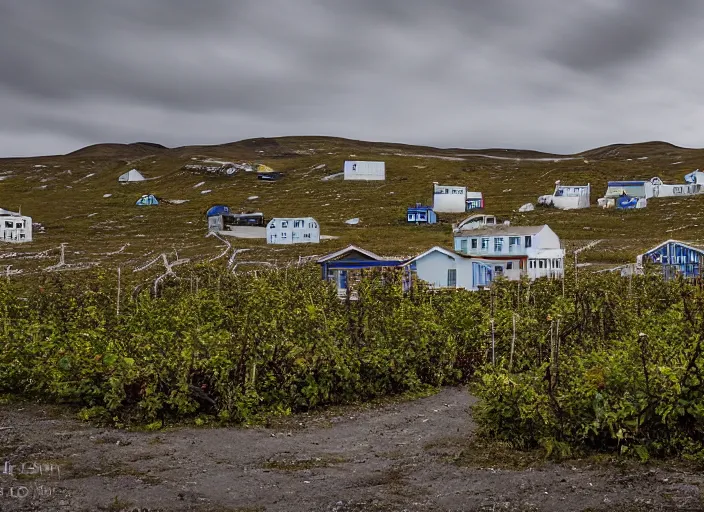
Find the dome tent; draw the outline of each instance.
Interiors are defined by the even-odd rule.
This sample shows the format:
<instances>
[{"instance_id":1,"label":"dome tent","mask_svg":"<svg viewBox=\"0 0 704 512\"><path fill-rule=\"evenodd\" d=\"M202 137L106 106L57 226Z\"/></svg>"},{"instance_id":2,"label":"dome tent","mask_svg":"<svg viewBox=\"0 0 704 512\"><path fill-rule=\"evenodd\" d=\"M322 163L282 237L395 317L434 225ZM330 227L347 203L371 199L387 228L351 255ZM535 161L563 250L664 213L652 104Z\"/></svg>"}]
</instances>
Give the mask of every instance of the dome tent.
<instances>
[{"instance_id":1,"label":"dome tent","mask_svg":"<svg viewBox=\"0 0 704 512\"><path fill-rule=\"evenodd\" d=\"M142 174L136 169L133 169L128 172L124 174L119 177L119 182L138 182L146 180Z\"/></svg>"},{"instance_id":2,"label":"dome tent","mask_svg":"<svg viewBox=\"0 0 704 512\"><path fill-rule=\"evenodd\" d=\"M144 195L134 203L138 206L144 206L159 205L159 202L157 198L152 194L146 194L148 195Z\"/></svg>"},{"instance_id":3,"label":"dome tent","mask_svg":"<svg viewBox=\"0 0 704 512\"><path fill-rule=\"evenodd\" d=\"M222 205L214 205L207 211L206 216L209 217L214 216L225 215L230 213L229 207Z\"/></svg>"}]
</instances>

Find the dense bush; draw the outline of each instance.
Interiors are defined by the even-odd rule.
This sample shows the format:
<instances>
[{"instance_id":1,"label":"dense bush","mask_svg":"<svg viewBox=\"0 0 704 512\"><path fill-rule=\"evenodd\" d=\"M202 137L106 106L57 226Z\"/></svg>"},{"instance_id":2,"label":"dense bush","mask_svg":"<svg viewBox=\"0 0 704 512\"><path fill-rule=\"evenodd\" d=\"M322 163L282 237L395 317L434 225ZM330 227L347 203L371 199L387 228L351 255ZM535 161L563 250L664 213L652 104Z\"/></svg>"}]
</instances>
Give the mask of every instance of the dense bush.
<instances>
[{"instance_id":1,"label":"dense bush","mask_svg":"<svg viewBox=\"0 0 704 512\"><path fill-rule=\"evenodd\" d=\"M0 392L53 401L81 404L85 418L108 418L121 425L130 422L155 423L168 418L206 415L240 423L261 412L288 412L328 404L341 403L458 382L483 362L488 315L478 294L434 295L419 287L410 295L401 294L398 275L374 276L361 282L358 301L340 301L332 285L321 281L318 267L231 275L215 268L199 267L183 280L169 282L155 297L147 289L133 295L131 287L123 283L119 317L117 309L117 283L114 275L94 275L77 283L74 276L59 275L31 287L21 283L0 283Z\"/></svg>"},{"instance_id":2,"label":"dense bush","mask_svg":"<svg viewBox=\"0 0 704 512\"><path fill-rule=\"evenodd\" d=\"M57 275L31 286L22 281L0 282L0 393L82 405L84 418L105 418L117 423L159 423L167 419L207 416L233 422L246 421L261 413L283 413L471 380L481 400L474 413L482 434L523 448L541 446L564 454L586 449L633 453L644 459L656 454L704 458L704 364L702 345L704 293L697 282L664 281L652 274L626 279L614 274L583 274L578 284L572 274L564 281L496 282L491 291L434 293L418 285L404 295L398 274L372 275L360 282L359 301L340 300L331 284L320 281L319 269L274 270L235 275L207 266L182 271L183 280L166 282L157 295L123 282L118 316L116 276L96 274L78 281L75 276Z\"/></svg>"},{"instance_id":3,"label":"dense bush","mask_svg":"<svg viewBox=\"0 0 704 512\"><path fill-rule=\"evenodd\" d=\"M556 294L529 314L543 325L544 334L517 344L512 368L510 350L505 334L497 347L496 365L486 365L479 373L476 390L482 401L474 410L484 435L512 443L516 447L544 446L547 451L564 455L587 449L634 453L644 460L653 455L681 455L701 459L704 455L704 391L702 345L704 293L698 283L679 281L664 282L654 274L626 279L614 275L593 275L569 291L565 299Z\"/></svg>"}]
</instances>

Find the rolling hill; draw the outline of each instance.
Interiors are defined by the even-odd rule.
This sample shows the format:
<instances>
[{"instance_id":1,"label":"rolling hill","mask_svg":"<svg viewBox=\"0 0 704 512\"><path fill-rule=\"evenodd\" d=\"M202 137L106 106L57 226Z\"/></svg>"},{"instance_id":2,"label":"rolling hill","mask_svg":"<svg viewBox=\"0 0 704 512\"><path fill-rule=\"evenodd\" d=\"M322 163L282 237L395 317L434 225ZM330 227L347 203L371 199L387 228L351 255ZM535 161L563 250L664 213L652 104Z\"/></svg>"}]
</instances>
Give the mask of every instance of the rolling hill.
<instances>
[{"instance_id":1,"label":"rolling hill","mask_svg":"<svg viewBox=\"0 0 704 512\"><path fill-rule=\"evenodd\" d=\"M62 156L0 159L0 207L29 214L45 228L30 244L0 246L0 264L27 271L49 267L58 261L58 247L65 242L67 264L98 264L105 267L137 268L164 252L203 261L221 254L224 242L207 236L205 209L214 204L226 204L236 210L261 210L267 217L309 215L319 220L324 234L340 237L320 244L285 247L267 246L263 240L228 239L235 247L250 249L239 256L244 260L281 264L298 260L299 256L321 255L353 243L385 255L407 256L435 245L451 246L451 223L461 216L441 215L441 223L434 226L409 226L404 222L406 206L432 201L432 182L463 185L485 193L486 211L521 225L547 223L560 235L569 250L597 240L603 241L580 255L580 261L601 265L614 265L630 261L641 251L667 238L704 242L704 222L700 221L704 197L649 200L648 209L637 211L605 211L594 206L609 180L662 178L666 182L682 182L684 174L702 165L704 150L682 148L662 142L611 145L572 155L556 155L527 150L439 148L311 136L307 137L256 138L221 145L168 148L154 143L97 144ZM592 209L565 211L541 208L526 214L516 213L519 206L551 192L557 179L566 184L592 183ZM384 160L387 165L387 181L363 183L321 178L339 173L345 159ZM185 166L218 166L225 162L263 163L286 174L280 182L268 183L258 181L254 173L238 172L230 176L192 169ZM134 203L142 194L153 193L164 199L188 201L183 203L139 208ZM131 168L138 168L148 181L123 185L116 178ZM361 219L359 226L347 226L344 221L355 216Z\"/></svg>"}]
</instances>

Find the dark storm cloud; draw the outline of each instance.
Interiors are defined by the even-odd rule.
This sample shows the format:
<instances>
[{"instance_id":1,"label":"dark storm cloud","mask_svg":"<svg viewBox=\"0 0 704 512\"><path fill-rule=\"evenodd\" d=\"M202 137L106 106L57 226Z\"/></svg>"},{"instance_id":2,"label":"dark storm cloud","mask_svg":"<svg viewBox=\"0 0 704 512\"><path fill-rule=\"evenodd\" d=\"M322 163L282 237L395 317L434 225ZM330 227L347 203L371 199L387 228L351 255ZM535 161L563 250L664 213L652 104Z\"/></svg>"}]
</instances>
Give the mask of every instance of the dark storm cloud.
<instances>
[{"instance_id":1,"label":"dark storm cloud","mask_svg":"<svg viewBox=\"0 0 704 512\"><path fill-rule=\"evenodd\" d=\"M701 115L691 104L698 99L697 72L702 46L696 33L704 10L696 0L577 0L473 0L165 0L8 0L0 3L0 155L35 154L70 151L81 145L106 141L151 140L169 145L224 142L249 137L295 134L321 134L446 146L517 146L558 151L573 151L611 142L660 138L683 144L697 144L692 128Z\"/></svg>"}]
</instances>

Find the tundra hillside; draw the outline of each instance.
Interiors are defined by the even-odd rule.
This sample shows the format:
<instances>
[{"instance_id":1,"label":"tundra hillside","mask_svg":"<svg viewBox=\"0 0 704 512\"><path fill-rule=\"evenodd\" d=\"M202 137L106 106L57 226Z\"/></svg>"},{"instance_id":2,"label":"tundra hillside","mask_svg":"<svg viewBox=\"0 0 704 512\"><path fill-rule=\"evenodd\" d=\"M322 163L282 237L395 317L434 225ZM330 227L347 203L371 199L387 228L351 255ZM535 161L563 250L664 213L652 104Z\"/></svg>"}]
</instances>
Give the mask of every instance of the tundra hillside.
<instances>
[{"instance_id":1,"label":"tundra hillside","mask_svg":"<svg viewBox=\"0 0 704 512\"><path fill-rule=\"evenodd\" d=\"M403 256L416 254L434 245L451 246L451 223L462 216L442 214L440 225L414 226L405 223L405 208L418 202L428 204L432 198L432 183L466 185L485 194L486 212L525 226L548 223L570 250L600 239L600 244L580 254L580 261L600 265L613 265L633 261L635 255L670 237L694 241L704 239L704 223L698 221L704 197L651 199L646 209L635 211L605 211L594 206L609 180L662 178L666 182L681 183L684 175L700 166L704 152L658 142L604 147L574 155L550 155L533 151L441 149L320 137L290 137L271 139L255 139L216 146L194 146L170 149L154 144L106 144L85 148L69 155L19 159L0 159L0 207L22 212L44 226L45 232L36 232L33 243L2 247L1 258L15 270L31 271L57 264L60 244L66 243L66 264L99 265L103 268L122 266L127 272L143 265L161 253L177 253L179 257L205 261L221 252L222 242L206 236L205 210L214 204L226 204L234 210L259 210L266 216L314 216L321 225L321 233L340 237L320 244L268 247L263 240L230 240L236 248L249 249L239 255L240 261L265 261L276 265L297 260L299 256L326 254L354 242L381 255ZM592 209L565 211L542 208L524 214L516 212L519 206L551 192L557 179L566 184L592 184ZM340 173L345 159L385 160L388 178L383 182L353 182L323 178ZM190 169L185 166L215 166L224 161L262 163L286 174L280 182L267 183L257 180L255 174L241 171L230 176ZM139 208L134 201L149 192L166 199L188 202ZM121 185L117 177L134 167L140 170L148 181ZM343 221L357 216L362 220L358 226L348 226Z\"/></svg>"}]
</instances>

